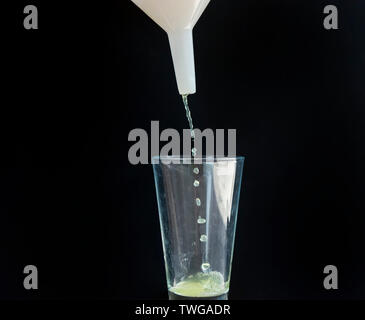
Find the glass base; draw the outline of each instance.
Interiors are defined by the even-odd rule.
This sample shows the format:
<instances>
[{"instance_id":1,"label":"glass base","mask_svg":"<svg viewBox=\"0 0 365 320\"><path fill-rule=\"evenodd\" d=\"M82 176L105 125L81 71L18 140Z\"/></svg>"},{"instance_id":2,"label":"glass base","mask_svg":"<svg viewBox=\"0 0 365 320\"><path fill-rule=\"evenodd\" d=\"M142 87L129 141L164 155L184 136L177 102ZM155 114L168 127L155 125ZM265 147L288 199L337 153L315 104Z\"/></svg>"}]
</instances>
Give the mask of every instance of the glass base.
<instances>
[{"instance_id":1,"label":"glass base","mask_svg":"<svg viewBox=\"0 0 365 320\"><path fill-rule=\"evenodd\" d=\"M205 297L190 297L178 295L170 291L169 292L169 300L228 300L228 293L222 294L217 296Z\"/></svg>"}]
</instances>

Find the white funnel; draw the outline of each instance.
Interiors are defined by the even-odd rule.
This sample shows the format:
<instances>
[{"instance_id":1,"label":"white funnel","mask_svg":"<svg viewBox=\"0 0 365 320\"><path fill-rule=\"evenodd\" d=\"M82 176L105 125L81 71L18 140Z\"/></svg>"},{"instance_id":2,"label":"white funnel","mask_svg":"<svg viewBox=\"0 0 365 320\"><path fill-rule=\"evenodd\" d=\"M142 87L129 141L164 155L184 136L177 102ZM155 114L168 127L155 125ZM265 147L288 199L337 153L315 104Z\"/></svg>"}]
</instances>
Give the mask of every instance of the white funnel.
<instances>
[{"instance_id":1,"label":"white funnel","mask_svg":"<svg viewBox=\"0 0 365 320\"><path fill-rule=\"evenodd\" d=\"M211 0L131 0L141 9L161 27L167 32L168 36L173 60L178 89L180 94L192 94L196 92L195 77L194 54L192 34L192 30L198 20L208 4Z\"/></svg>"}]
</instances>

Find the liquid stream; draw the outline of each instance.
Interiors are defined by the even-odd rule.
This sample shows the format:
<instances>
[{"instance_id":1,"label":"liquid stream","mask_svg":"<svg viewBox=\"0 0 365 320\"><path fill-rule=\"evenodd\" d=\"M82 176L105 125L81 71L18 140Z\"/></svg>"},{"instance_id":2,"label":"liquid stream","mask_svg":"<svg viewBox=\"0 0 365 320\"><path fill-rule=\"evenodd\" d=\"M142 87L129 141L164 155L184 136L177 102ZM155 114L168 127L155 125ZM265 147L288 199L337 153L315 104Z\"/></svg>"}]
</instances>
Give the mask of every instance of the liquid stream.
<instances>
[{"instance_id":1,"label":"liquid stream","mask_svg":"<svg viewBox=\"0 0 365 320\"><path fill-rule=\"evenodd\" d=\"M186 113L186 115L189 125L192 141L193 145L194 143L195 136L193 122L190 110L188 103L188 95L182 95L183 102ZM201 234L200 238L200 242L204 243L205 246L203 248L205 254L203 254L203 260L201 265L201 269L203 273L208 275L210 270L210 263L206 260L207 244L208 238L206 234ZM189 281L189 279L184 282L181 282L180 290L189 290L187 289L194 291L195 289L199 291L200 289L198 288L201 283L202 282L193 282L197 279L191 278ZM200 225L205 225L207 220L199 216L197 223ZM201 185L197 177L192 184L196 189ZM195 203L197 207L201 207L201 202L200 198L196 197L195 199ZM197 149L193 146L191 152L193 157L196 157L197 153ZM193 169L193 173L197 176L200 172L198 166ZM182 294L177 292L174 293ZM198 287L193 287L197 285Z\"/></svg>"}]
</instances>

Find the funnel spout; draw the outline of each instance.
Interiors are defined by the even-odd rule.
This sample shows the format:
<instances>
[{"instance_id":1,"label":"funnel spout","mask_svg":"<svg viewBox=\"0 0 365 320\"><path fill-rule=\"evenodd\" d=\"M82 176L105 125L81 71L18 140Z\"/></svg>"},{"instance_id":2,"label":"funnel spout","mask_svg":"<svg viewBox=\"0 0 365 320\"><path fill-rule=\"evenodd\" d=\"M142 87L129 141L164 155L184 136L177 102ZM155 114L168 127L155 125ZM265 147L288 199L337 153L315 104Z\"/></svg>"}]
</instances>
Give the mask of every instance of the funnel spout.
<instances>
[{"instance_id":1,"label":"funnel spout","mask_svg":"<svg viewBox=\"0 0 365 320\"><path fill-rule=\"evenodd\" d=\"M181 95L192 94L196 92L195 74L194 53L193 42L192 29L182 29L168 32L168 35L170 46L174 67L178 89Z\"/></svg>"}]
</instances>

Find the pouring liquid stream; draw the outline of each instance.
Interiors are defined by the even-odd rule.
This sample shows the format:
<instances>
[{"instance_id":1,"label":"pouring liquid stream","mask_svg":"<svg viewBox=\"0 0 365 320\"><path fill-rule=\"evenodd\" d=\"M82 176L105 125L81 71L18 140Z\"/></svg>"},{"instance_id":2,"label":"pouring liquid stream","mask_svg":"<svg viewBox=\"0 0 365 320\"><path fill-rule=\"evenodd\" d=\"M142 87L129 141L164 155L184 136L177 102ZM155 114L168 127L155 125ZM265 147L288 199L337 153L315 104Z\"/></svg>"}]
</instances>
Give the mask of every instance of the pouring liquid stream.
<instances>
[{"instance_id":1,"label":"pouring liquid stream","mask_svg":"<svg viewBox=\"0 0 365 320\"><path fill-rule=\"evenodd\" d=\"M187 94L183 94L182 97L183 102L186 113L186 115L189 125L191 136L193 143L194 143L195 136L193 123L191 114L190 109L188 103L188 96ZM193 147L192 150L192 156L195 157L197 151L195 147Z\"/></svg>"},{"instance_id":2,"label":"pouring liquid stream","mask_svg":"<svg viewBox=\"0 0 365 320\"><path fill-rule=\"evenodd\" d=\"M193 123L191 114L190 109L188 103L188 95L182 95L183 102L186 113L186 116L189 124L191 135L193 147L191 152L193 157L196 157L197 153L197 150L194 145L195 135ZM205 273L210 271L210 265L207 259L207 244L208 238L206 232L201 234L200 239L201 244L202 242L203 250L203 260L201 266L201 270ZM200 172L198 167L194 167L193 172L196 177L192 185L198 190L200 183L198 179L199 172ZM206 229L206 220L199 215L197 222L199 224L199 228L202 228ZM198 209L202 206L201 201L199 197L195 197L195 204Z\"/></svg>"}]
</instances>

